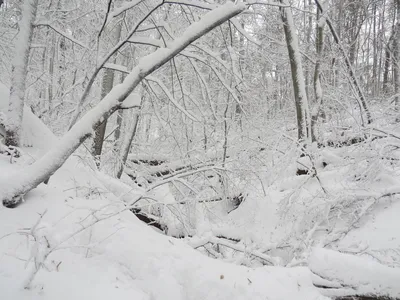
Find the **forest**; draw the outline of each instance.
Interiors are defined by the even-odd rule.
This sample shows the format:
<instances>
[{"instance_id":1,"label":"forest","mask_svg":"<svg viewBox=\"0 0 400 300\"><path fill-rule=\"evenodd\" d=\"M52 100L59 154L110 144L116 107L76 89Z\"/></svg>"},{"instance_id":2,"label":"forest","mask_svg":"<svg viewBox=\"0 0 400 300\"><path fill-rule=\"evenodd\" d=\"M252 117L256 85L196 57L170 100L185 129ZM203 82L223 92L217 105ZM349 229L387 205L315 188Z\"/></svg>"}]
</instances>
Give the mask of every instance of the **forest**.
<instances>
[{"instance_id":1,"label":"forest","mask_svg":"<svg viewBox=\"0 0 400 300\"><path fill-rule=\"evenodd\" d=\"M0 300L132 299L145 300L325 300L400 300L400 0L0 0Z\"/></svg>"}]
</instances>

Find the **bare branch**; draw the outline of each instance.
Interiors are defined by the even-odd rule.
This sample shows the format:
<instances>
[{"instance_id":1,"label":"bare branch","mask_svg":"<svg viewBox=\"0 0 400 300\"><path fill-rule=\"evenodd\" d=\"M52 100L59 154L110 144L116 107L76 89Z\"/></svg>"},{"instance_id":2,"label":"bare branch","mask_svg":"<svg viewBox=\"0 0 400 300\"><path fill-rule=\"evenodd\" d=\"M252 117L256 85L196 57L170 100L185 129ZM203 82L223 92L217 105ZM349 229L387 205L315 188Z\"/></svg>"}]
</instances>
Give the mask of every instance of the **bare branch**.
<instances>
[{"instance_id":1,"label":"bare branch","mask_svg":"<svg viewBox=\"0 0 400 300\"><path fill-rule=\"evenodd\" d=\"M38 22L40 23L35 23L35 26L38 27L42 26L46 26L51 29L55 31L55 32L69 40L75 44L76 44L83 48L90 50L90 47L86 45L82 42L74 38L67 34L57 27L50 23L44 22Z\"/></svg>"}]
</instances>

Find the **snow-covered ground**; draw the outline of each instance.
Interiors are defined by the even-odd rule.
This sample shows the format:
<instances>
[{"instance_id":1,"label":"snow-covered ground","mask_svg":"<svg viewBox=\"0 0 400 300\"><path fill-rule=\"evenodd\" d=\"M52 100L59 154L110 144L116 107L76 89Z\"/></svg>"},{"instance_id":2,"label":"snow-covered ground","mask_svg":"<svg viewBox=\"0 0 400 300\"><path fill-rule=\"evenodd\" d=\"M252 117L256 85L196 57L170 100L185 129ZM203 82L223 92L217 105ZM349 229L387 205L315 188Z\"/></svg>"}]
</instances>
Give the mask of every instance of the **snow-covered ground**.
<instances>
[{"instance_id":1,"label":"snow-covered ground","mask_svg":"<svg viewBox=\"0 0 400 300\"><path fill-rule=\"evenodd\" d=\"M287 269L280 267L266 267L254 269L223 262L206 257L179 240L162 235L142 223L129 211L118 212L124 209L124 205L104 187L91 169L81 164L77 158L73 157L51 178L49 185L42 185L27 195L24 203L15 209L0 208L0 283L1 299L111 299L241 299L285 299L325 299L312 285L311 272L305 267ZM0 163L1 172L7 172L14 168L3 156ZM24 289L38 266L39 270L29 285L30 289Z\"/></svg>"},{"instance_id":2,"label":"snow-covered ground","mask_svg":"<svg viewBox=\"0 0 400 300\"><path fill-rule=\"evenodd\" d=\"M400 177L396 168L373 157L393 141L386 139L384 143L378 141L363 148L354 147L325 150L314 155L317 176L271 176L274 180L264 178L266 196L261 196L256 185L245 201L233 212L220 218L218 224L199 224L198 236L188 240L169 237L142 223L126 207L126 203L145 191L129 186L95 171L79 156L73 156L52 176L48 185L43 184L26 195L24 203L13 210L0 206L0 299L10 300L31 299L172 299L176 300L225 299L327 299L328 292L313 285L320 283L342 288L350 282L352 294L375 292L400 298L396 282L400 282L399 266L400 262L400 206L395 195L380 197L396 190ZM24 154L21 159L10 162L10 156L0 155L0 186L5 187L9 173L24 172L24 166L43 155L58 139L27 108L24 123ZM243 249L242 260L234 259L230 262L210 258L194 248L207 238L211 240L219 235L241 239L235 247ZM252 253L274 257L277 266L250 265L247 259ZM320 249L309 252L315 246L326 246L346 253ZM295 169L297 164L289 163L283 169ZM348 253L360 256L356 259Z\"/></svg>"}]
</instances>

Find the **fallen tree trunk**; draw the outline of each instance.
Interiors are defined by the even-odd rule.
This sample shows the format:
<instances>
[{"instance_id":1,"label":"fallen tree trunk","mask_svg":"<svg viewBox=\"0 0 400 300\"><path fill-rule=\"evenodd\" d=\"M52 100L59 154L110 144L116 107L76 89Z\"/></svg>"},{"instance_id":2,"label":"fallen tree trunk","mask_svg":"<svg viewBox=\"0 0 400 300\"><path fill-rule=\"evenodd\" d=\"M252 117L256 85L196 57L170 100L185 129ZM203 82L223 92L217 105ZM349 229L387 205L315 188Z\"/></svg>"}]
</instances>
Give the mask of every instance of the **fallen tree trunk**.
<instances>
[{"instance_id":1,"label":"fallen tree trunk","mask_svg":"<svg viewBox=\"0 0 400 300\"><path fill-rule=\"evenodd\" d=\"M351 299L370 300L374 299L381 300L385 299L400 300L400 269L392 268L366 258L343 253L326 249L318 248L314 249L309 259L309 268L314 275L313 280L314 285L319 289L322 294L337 299Z\"/></svg>"},{"instance_id":2,"label":"fallen tree trunk","mask_svg":"<svg viewBox=\"0 0 400 300\"><path fill-rule=\"evenodd\" d=\"M154 157L143 157L131 155L128 156L128 161L133 163L139 165L143 164L151 166L157 166L168 163L167 159L163 157L158 158Z\"/></svg>"},{"instance_id":3,"label":"fallen tree trunk","mask_svg":"<svg viewBox=\"0 0 400 300\"><path fill-rule=\"evenodd\" d=\"M142 177L150 184L158 178L162 178L166 179L179 174L190 171L195 170L209 166L215 166L215 161L210 160L210 161L198 163L192 162L187 163L181 162L174 162L153 166L149 165L149 167L145 169L145 172L137 172L129 168L125 168L125 172L131 179L137 183L138 177Z\"/></svg>"},{"instance_id":4,"label":"fallen tree trunk","mask_svg":"<svg viewBox=\"0 0 400 300\"><path fill-rule=\"evenodd\" d=\"M167 231L168 229L168 227L160 222L159 220L156 220L156 218L144 212L139 208L133 208L132 207L131 212L135 214L138 219L150 226L152 226L162 231Z\"/></svg>"},{"instance_id":5,"label":"fallen tree trunk","mask_svg":"<svg viewBox=\"0 0 400 300\"><path fill-rule=\"evenodd\" d=\"M7 179L7 182L0 182L0 201L5 205L12 205L21 202L25 194L47 179L59 169L70 156L87 138L91 136L96 128L113 113L123 107L123 102L142 81L146 77L162 66L193 42L221 24L240 13L246 9L246 5L242 3L236 4L229 2L206 14L200 21L194 23L177 39L170 44L169 48L162 48L151 54L141 59L133 70L126 78L123 83L116 86L107 94L100 103L93 108L62 137L58 144L33 164L25 168L24 172L10 175Z\"/></svg>"}]
</instances>

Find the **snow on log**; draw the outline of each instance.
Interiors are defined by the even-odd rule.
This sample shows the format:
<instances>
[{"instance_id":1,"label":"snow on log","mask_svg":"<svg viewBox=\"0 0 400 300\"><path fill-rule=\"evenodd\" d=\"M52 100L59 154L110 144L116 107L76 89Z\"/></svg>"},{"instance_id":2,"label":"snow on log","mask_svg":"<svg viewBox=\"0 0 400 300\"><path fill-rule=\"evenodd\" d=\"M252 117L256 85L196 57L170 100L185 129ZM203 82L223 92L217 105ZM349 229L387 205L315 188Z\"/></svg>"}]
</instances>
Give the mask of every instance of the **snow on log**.
<instances>
[{"instance_id":1,"label":"snow on log","mask_svg":"<svg viewBox=\"0 0 400 300\"><path fill-rule=\"evenodd\" d=\"M92 136L95 129L116 110L120 109L123 102L141 82L144 78L162 66L193 42L221 24L245 10L247 6L243 3L236 4L229 2L209 12L202 17L200 21L194 23L188 27L181 37L177 39L167 48L159 49L151 54L141 59L137 65L125 79L123 83L114 87L100 103L93 108L64 135L56 146L53 147L48 153L31 165L26 168L23 174L19 172L14 174L10 174L6 181L0 182L0 201L5 205L22 202L22 196L50 177L88 137Z\"/></svg>"},{"instance_id":2,"label":"snow on log","mask_svg":"<svg viewBox=\"0 0 400 300\"><path fill-rule=\"evenodd\" d=\"M400 269L393 268L386 266L367 258L346 254L331 250L316 248L313 251L309 259L309 269L316 275L313 280L315 286L317 286L324 295L334 297L341 297L341 299L352 299L351 297L355 297L354 299L400 299Z\"/></svg>"}]
</instances>

